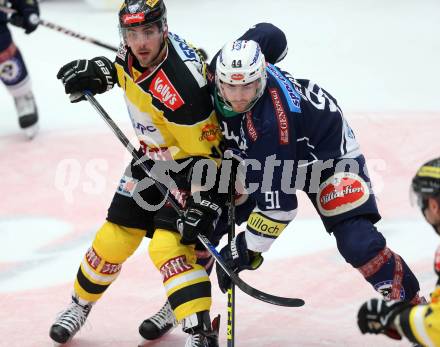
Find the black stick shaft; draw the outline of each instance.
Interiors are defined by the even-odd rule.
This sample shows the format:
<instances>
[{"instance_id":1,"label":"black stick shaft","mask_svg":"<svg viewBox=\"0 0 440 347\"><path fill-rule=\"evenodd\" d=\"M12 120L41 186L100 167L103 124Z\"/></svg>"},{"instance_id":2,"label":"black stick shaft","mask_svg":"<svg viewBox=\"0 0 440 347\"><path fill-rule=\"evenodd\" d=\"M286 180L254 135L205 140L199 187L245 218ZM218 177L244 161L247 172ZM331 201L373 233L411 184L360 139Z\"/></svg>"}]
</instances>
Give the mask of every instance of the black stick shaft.
<instances>
[{"instance_id":1,"label":"black stick shaft","mask_svg":"<svg viewBox=\"0 0 440 347\"><path fill-rule=\"evenodd\" d=\"M228 222L228 244L230 245L233 240L235 236L235 193L236 169L236 165L232 165L229 186L229 193L228 191L229 199ZM227 347L235 347L235 285L232 281L230 287L227 291L227 297L228 301L227 308L228 317L227 324Z\"/></svg>"},{"instance_id":2,"label":"black stick shaft","mask_svg":"<svg viewBox=\"0 0 440 347\"><path fill-rule=\"evenodd\" d=\"M44 26L48 28L59 32L64 34L93 44L110 50L114 52L118 51L117 47L107 44L88 36L79 33L66 28L52 22L40 19L39 23ZM0 11L8 14L12 14L16 13L16 10L5 6L0 6Z\"/></svg>"},{"instance_id":3,"label":"black stick shaft","mask_svg":"<svg viewBox=\"0 0 440 347\"><path fill-rule=\"evenodd\" d=\"M40 24L48 28L62 33L71 37L73 37L93 44L110 50L114 52L118 52L118 48L109 44L100 41L90 37L71 30L51 22L41 19Z\"/></svg>"}]
</instances>

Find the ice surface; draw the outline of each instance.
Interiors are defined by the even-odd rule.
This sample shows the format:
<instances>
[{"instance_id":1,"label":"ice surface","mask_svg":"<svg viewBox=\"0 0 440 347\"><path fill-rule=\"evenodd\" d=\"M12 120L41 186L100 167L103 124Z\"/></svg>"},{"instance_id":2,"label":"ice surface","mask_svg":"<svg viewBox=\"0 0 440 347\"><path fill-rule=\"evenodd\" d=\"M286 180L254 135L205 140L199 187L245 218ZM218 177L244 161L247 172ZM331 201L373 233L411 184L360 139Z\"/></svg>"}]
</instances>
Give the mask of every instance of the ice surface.
<instances>
[{"instance_id":1,"label":"ice surface","mask_svg":"<svg viewBox=\"0 0 440 347\"><path fill-rule=\"evenodd\" d=\"M438 83L440 79L439 2L435 0L419 2L407 0L326 1L198 0L167 0L170 29L206 49L211 56L226 42L257 22L273 22L285 31L289 44L289 54L281 66L297 77L312 79L334 95L339 101L367 157L384 219L377 225L387 238L389 245L409 262L421 281L423 295L427 295L435 283L432 267L433 253L438 243L437 237L408 200L408 184L418 165L439 154L440 106ZM42 27L29 37L13 27L13 36L24 55L32 77L41 120L41 134L30 143L19 133L13 102L4 88L0 88L0 174L3 194L0 204L0 346L51 346L48 330L56 314L67 304L78 265L96 230L104 220L108 205L128 157L115 137L87 103L70 104L55 76L62 65L76 58L91 58L99 55L114 56L110 51ZM301 194L299 215L266 257L266 262L258 272L243 273L243 278L256 287L279 295L303 297L307 305L297 310L271 306L237 293L236 346L408 346L379 336L360 336L355 323L356 310L362 302L375 294L358 273L345 263L336 250L334 239L326 233L309 201ZM138 341L137 324L163 305L164 293L160 277L148 258L145 241L133 257L128 260L119 279L93 309L87 324L69 346L135 346ZM111 11L95 12L82 1L46 1L41 4L42 18L111 44L118 45L117 15ZM116 89L97 98L134 141L120 90ZM225 344L226 300L213 284L213 312L222 312L221 342ZM186 336L177 331L153 346L183 346Z\"/></svg>"}]
</instances>

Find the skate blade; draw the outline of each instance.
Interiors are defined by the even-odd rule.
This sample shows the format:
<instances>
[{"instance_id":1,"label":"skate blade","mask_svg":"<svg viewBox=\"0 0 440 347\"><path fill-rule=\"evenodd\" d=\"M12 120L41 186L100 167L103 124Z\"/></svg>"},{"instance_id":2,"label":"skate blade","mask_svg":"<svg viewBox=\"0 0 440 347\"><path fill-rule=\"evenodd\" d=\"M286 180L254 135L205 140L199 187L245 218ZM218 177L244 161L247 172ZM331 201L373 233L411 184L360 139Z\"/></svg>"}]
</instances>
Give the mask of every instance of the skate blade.
<instances>
[{"instance_id":1,"label":"skate blade","mask_svg":"<svg viewBox=\"0 0 440 347\"><path fill-rule=\"evenodd\" d=\"M37 123L29 127L25 128L22 129L22 130L28 140L32 140L37 134L39 131L39 123Z\"/></svg>"}]
</instances>

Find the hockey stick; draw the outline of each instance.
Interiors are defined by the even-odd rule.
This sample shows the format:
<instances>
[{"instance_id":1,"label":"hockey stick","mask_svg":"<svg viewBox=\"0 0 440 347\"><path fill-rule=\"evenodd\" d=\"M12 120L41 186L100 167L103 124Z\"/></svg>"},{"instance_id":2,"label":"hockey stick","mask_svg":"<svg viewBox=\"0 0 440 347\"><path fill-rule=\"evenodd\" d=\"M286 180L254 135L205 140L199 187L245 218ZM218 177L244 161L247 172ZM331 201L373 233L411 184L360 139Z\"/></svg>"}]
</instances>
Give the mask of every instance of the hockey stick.
<instances>
[{"instance_id":1,"label":"hockey stick","mask_svg":"<svg viewBox=\"0 0 440 347\"><path fill-rule=\"evenodd\" d=\"M41 19L40 18L39 24L44 26L48 28L62 33L67 35L93 44L116 52L119 51L117 47L107 44L92 38L66 28L51 22ZM4 6L0 6L0 11L5 13L10 14L16 13L16 10ZM8 21L12 24L17 26L21 26L19 22L15 22Z\"/></svg>"},{"instance_id":2,"label":"hockey stick","mask_svg":"<svg viewBox=\"0 0 440 347\"><path fill-rule=\"evenodd\" d=\"M227 347L234 347L235 343L235 285L231 280L231 284L227 291ZM228 218L228 244L230 245L235 235L235 185L237 168L232 165L231 175L228 194L229 195Z\"/></svg>"},{"instance_id":3,"label":"hockey stick","mask_svg":"<svg viewBox=\"0 0 440 347\"><path fill-rule=\"evenodd\" d=\"M198 239L210 253L231 279L231 281L245 293L257 299L274 305L290 307L299 307L304 305L304 300L297 298L290 298L275 296L261 291L252 287L238 277L239 276L227 266L221 256L206 236L199 234ZM84 96L112 130L117 137L148 176L154 180L156 186L166 199L169 204L175 209L179 216L182 216L182 212L179 205L169 193L165 187L156 180L155 180L146 164L139 157L135 149L129 140L90 92L88 91L84 91Z\"/></svg>"}]
</instances>

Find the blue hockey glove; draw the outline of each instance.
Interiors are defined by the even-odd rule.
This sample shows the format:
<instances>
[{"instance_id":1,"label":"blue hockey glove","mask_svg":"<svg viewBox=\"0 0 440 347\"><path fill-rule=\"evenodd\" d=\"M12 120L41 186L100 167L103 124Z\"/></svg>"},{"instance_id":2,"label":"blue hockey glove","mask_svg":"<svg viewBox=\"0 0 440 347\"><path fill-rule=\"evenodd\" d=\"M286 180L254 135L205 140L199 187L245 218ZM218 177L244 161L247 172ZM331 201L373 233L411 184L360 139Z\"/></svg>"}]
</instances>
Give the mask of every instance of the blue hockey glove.
<instances>
[{"instance_id":1,"label":"blue hockey glove","mask_svg":"<svg viewBox=\"0 0 440 347\"><path fill-rule=\"evenodd\" d=\"M9 20L10 23L16 26L24 28L26 34L29 34L35 30L38 26L40 21L39 14L39 9L38 4L36 0L29 0L25 2L14 2L12 8L17 10L17 12L12 14Z\"/></svg>"},{"instance_id":2,"label":"blue hockey glove","mask_svg":"<svg viewBox=\"0 0 440 347\"><path fill-rule=\"evenodd\" d=\"M261 265L264 259L260 253L248 250L245 236L245 232L241 232L233 239L231 243L222 248L220 253L226 264L229 267L236 273L237 273L243 270L255 270ZM217 278L219 286L222 292L225 293L231 284L230 278L217 262L216 267Z\"/></svg>"},{"instance_id":3,"label":"blue hockey glove","mask_svg":"<svg viewBox=\"0 0 440 347\"><path fill-rule=\"evenodd\" d=\"M204 198L198 203L194 201L192 196L188 198L186 208L182 218L177 219L177 228L182 236L180 243L187 245L196 243L198 235L202 234L208 237L208 239L214 230L222 211L219 206L208 199Z\"/></svg>"},{"instance_id":4,"label":"blue hockey glove","mask_svg":"<svg viewBox=\"0 0 440 347\"><path fill-rule=\"evenodd\" d=\"M358 320L357 322L362 334L370 333L371 334L378 334L382 333L391 338L399 340L402 338L394 326L393 322L396 316L404 310L412 306L410 303L399 301L386 301L382 299L378 299L374 298L364 303L360 308L358 312Z\"/></svg>"}]
</instances>

